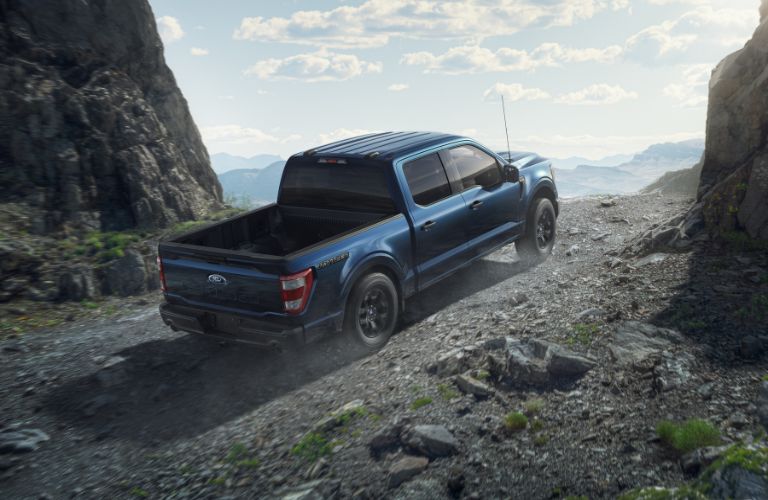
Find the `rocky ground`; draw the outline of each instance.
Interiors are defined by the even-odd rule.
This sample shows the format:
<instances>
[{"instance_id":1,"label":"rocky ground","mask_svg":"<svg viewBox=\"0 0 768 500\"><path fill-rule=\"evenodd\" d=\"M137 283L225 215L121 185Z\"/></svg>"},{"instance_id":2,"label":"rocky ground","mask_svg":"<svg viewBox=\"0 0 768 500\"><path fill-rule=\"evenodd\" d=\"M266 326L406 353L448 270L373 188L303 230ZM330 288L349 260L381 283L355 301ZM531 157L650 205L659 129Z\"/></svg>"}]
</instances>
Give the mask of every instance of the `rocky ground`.
<instances>
[{"instance_id":1,"label":"rocky ground","mask_svg":"<svg viewBox=\"0 0 768 500\"><path fill-rule=\"evenodd\" d=\"M611 499L638 487L680 485L714 458L682 456L658 439L655 428L659 421L704 418L722 433L718 443L751 442L758 433L762 405L756 400L768 364L763 356L768 336L768 254L748 244L726 250L700 241L686 251L639 257L621 253L626 243L635 235L687 208L693 200L648 195L617 198L614 204L592 198L562 203L559 239L553 257L535 268L520 264L511 245L409 301L405 325L384 350L366 358L351 358L337 339L327 339L297 351L267 351L171 332L156 315L156 294L142 298L150 304L125 304L114 316L79 321L6 339L0 345L0 490L6 498L348 498L556 498L574 496Z\"/></svg>"}]
</instances>

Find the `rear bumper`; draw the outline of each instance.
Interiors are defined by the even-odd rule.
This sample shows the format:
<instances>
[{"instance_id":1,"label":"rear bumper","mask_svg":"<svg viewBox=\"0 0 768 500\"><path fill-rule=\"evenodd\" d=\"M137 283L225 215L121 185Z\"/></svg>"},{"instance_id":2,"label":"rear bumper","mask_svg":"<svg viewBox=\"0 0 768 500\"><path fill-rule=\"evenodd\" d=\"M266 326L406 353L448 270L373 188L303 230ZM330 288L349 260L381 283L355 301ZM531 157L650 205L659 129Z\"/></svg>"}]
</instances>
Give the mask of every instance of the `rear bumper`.
<instances>
[{"instance_id":1,"label":"rear bumper","mask_svg":"<svg viewBox=\"0 0 768 500\"><path fill-rule=\"evenodd\" d=\"M200 334L225 340L241 342L267 347L277 347L284 343L297 342L303 343L307 341L304 325L283 325L230 314L208 311L190 307L166 303L162 303L160 307L160 314L164 323L173 329Z\"/></svg>"}]
</instances>

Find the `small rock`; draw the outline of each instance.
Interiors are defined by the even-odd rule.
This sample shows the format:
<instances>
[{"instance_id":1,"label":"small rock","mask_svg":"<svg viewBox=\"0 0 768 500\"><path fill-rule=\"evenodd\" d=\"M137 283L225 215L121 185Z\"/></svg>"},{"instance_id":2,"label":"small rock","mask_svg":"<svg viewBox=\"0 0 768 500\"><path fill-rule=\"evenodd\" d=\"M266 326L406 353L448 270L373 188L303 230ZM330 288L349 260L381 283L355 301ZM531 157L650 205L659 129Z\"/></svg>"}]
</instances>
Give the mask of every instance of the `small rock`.
<instances>
[{"instance_id":1,"label":"small rock","mask_svg":"<svg viewBox=\"0 0 768 500\"><path fill-rule=\"evenodd\" d=\"M728 446L721 446L719 447L707 447L698 449L683 456L680 461L681 466L684 472L691 475L695 475L713 463L723 455L728 448Z\"/></svg>"},{"instance_id":2,"label":"small rock","mask_svg":"<svg viewBox=\"0 0 768 500\"><path fill-rule=\"evenodd\" d=\"M653 253L636 261L634 265L636 267L643 267L647 265L656 264L663 262L669 255L662 253Z\"/></svg>"},{"instance_id":3,"label":"small rock","mask_svg":"<svg viewBox=\"0 0 768 500\"><path fill-rule=\"evenodd\" d=\"M741 412L734 412L729 419L729 425L735 429L740 430L744 429L749 425L749 421L745 414Z\"/></svg>"},{"instance_id":4,"label":"small rock","mask_svg":"<svg viewBox=\"0 0 768 500\"><path fill-rule=\"evenodd\" d=\"M442 425L418 425L407 431L403 437L403 443L416 452L431 458L446 456L451 455L457 452L459 444L455 437Z\"/></svg>"},{"instance_id":5,"label":"small rock","mask_svg":"<svg viewBox=\"0 0 768 500\"><path fill-rule=\"evenodd\" d=\"M50 437L44 432L38 429L7 429L0 432L0 453L8 453L17 454L35 451L39 448L40 443L50 440Z\"/></svg>"},{"instance_id":6,"label":"small rock","mask_svg":"<svg viewBox=\"0 0 768 500\"><path fill-rule=\"evenodd\" d=\"M493 389L486 384L466 374L456 376L455 382L461 391L467 394L471 394L479 398L486 398L493 394Z\"/></svg>"},{"instance_id":7,"label":"small rock","mask_svg":"<svg viewBox=\"0 0 768 500\"><path fill-rule=\"evenodd\" d=\"M407 481L425 470L429 463L428 459L424 457L409 456L405 456L393 464L389 469L388 484L390 488L395 488L401 485L403 482Z\"/></svg>"},{"instance_id":8,"label":"small rock","mask_svg":"<svg viewBox=\"0 0 768 500\"><path fill-rule=\"evenodd\" d=\"M600 241L606 238L612 234L613 233L607 232L603 232L605 233L600 233L591 237L592 241Z\"/></svg>"},{"instance_id":9,"label":"small rock","mask_svg":"<svg viewBox=\"0 0 768 500\"><path fill-rule=\"evenodd\" d=\"M605 200L601 200L600 203L600 207L605 208L607 208L612 207L617 205L617 203L616 199L609 199Z\"/></svg>"},{"instance_id":10,"label":"small rock","mask_svg":"<svg viewBox=\"0 0 768 500\"><path fill-rule=\"evenodd\" d=\"M703 384L697 388L697 392L703 400L707 401L711 399L714 391L715 384L711 382Z\"/></svg>"},{"instance_id":11,"label":"small rock","mask_svg":"<svg viewBox=\"0 0 768 500\"><path fill-rule=\"evenodd\" d=\"M596 308L591 308L583 311L578 314L578 319L583 320L591 318L596 318L604 315L606 313L602 309Z\"/></svg>"},{"instance_id":12,"label":"small rock","mask_svg":"<svg viewBox=\"0 0 768 500\"><path fill-rule=\"evenodd\" d=\"M574 244L566 251L566 256L574 256L578 254L579 253L580 247L579 246Z\"/></svg>"},{"instance_id":13,"label":"small rock","mask_svg":"<svg viewBox=\"0 0 768 500\"><path fill-rule=\"evenodd\" d=\"M314 480L303 484L285 489L280 494L281 500L324 500L328 498L335 498L338 494L340 486L340 481L320 480Z\"/></svg>"}]
</instances>

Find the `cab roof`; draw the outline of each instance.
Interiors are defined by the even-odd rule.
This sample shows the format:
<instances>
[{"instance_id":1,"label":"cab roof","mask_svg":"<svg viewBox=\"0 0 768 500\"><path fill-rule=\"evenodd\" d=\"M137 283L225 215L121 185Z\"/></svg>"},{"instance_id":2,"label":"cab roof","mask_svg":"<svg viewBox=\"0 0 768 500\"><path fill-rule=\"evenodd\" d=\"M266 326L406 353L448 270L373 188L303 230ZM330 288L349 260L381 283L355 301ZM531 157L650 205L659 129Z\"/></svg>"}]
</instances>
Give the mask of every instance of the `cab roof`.
<instances>
[{"instance_id":1,"label":"cab roof","mask_svg":"<svg viewBox=\"0 0 768 500\"><path fill-rule=\"evenodd\" d=\"M384 132L364 135L342 140L308 150L298 154L305 156L333 156L385 160L389 160L400 157L451 141L465 139L465 137L450 134L431 132Z\"/></svg>"}]
</instances>

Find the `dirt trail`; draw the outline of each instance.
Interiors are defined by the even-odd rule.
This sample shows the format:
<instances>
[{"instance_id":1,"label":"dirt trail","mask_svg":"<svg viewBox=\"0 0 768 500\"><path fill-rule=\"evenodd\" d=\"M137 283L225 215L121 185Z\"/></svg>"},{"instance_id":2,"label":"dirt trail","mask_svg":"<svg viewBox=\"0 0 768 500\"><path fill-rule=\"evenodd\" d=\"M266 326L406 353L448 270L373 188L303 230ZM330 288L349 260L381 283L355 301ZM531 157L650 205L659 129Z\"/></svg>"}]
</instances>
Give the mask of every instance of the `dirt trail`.
<instances>
[{"instance_id":1,"label":"dirt trail","mask_svg":"<svg viewBox=\"0 0 768 500\"><path fill-rule=\"evenodd\" d=\"M132 498L274 498L314 479L308 488L342 497L442 498L451 495L473 498L557 498L560 494L609 497L634 486L677 483L685 478L679 468L650 438L657 419L700 413L716 419L738 409L747 413L751 387L766 368L765 363L744 364L725 372L691 341L695 359L687 369L688 379L677 388L657 396L649 383L610 365L606 347L617 327L628 319L648 320L666 309L689 278L692 253L666 255L664 261L640 267L610 269L606 252L619 250L627 239L661 219L681 211L691 200L649 196L619 197L615 207L601 207L597 199L565 201L562 205L556 251L548 261L531 269L518 262L513 246L503 249L410 301L404 327L381 353L362 359L352 359L335 338L293 352L266 351L172 332L160 322L154 305L125 311L118 319L92 321L34 334L0 344L0 425L39 429L51 436L37 451L19 455L0 455L0 491L5 498ZM484 401L458 393L450 380L429 374L426 368L444 352L507 336L553 340L599 360L599 366L573 385L542 390L500 390ZM368 446L375 433L403 421L415 424L442 424L459 441L458 454L432 460L424 471L402 485L390 488L388 469L404 454L395 447L376 457ZM365 409L325 434L329 444L318 461L307 460L294 447L316 422L352 400L361 400ZM532 398L541 399L542 431L501 438L496 430L504 416ZM712 382L712 392L704 404L695 388ZM578 315L595 308L597 319Z\"/></svg>"}]
</instances>

